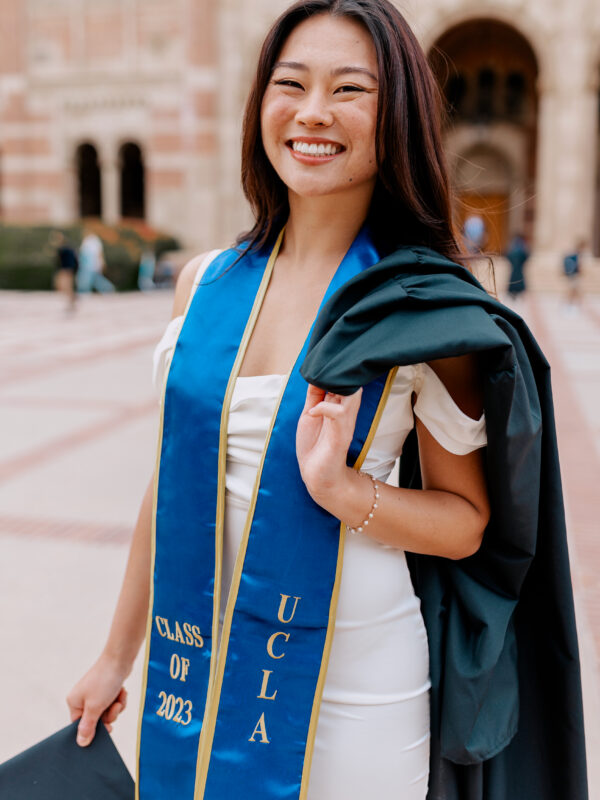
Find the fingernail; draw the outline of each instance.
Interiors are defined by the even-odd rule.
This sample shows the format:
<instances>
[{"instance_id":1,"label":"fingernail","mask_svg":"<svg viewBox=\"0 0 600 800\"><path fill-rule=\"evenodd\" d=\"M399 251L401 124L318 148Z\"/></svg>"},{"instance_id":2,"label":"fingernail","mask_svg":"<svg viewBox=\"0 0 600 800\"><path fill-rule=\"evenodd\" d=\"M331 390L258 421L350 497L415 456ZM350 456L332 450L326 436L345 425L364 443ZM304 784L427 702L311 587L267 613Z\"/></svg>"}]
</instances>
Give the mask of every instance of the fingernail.
<instances>
[{"instance_id":1,"label":"fingernail","mask_svg":"<svg viewBox=\"0 0 600 800\"><path fill-rule=\"evenodd\" d=\"M83 746L87 743L87 741L86 737L82 734L78 733L77 738L76 740L78 745Z\"/></svg>"}]
</instances>

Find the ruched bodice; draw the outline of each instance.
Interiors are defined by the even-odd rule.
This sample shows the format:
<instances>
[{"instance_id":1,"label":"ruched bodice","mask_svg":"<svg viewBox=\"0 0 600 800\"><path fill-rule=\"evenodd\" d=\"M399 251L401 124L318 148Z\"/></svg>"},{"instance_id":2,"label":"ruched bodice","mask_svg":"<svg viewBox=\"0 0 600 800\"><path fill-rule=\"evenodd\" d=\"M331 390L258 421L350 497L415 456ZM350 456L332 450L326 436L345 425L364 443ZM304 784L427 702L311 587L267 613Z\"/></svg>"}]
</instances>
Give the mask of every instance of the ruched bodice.
<instances>
[{"instance_id":1,"label":"ruched bodice","mask_svg":"<svg viewBox=\"0 0 600 800\"><path fill-rule=\"evenodd\" d=\"M230 408L228 432L226 489L227 501L247 509L251 497L254 478L260 462L266 434L284 377L279 375L270 375L255 377L239 377L235 385Z\"/></svg>"}]
</instances>

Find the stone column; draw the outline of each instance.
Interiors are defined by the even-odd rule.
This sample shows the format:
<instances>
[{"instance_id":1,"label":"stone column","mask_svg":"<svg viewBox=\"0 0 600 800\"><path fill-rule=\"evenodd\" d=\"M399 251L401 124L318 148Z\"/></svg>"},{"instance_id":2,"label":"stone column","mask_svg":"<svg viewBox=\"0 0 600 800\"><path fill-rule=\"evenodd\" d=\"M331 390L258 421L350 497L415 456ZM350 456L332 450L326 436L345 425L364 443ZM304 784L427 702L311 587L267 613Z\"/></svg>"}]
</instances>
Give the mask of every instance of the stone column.
<instances>
[{"instance_id":1,"label":"stone column","mask_svg":"<svg viewBox=\"0 0 600 800\"><path fill-rule=\"evenodd\" d=\"M221 240L229 241L243 230L247 230L252 224L252 214L240 188L240 139L243 110L253 77L260 46L267 31L276 18L289 4L288 0L254 0L250 3L245 0L220 0L218 5L219 11L219 137L220 156L219 161L221 219L219 228Z\"/></svg>"},{"instance_id":2,"label":"stone column","mask_svg":"<svg viewBox=\"0 0 600 800\"><path fill-rule=\"evenodd\" d=\"M556 42L556 51L569 66L568 70L558 70L548 83L540 82L538 160L537 169L535 252L529 271L534 286L552 288L560 278L562 258L581 239L592 242L595 181L594 159L596 132L597 86L590 81L585 68L585 49L580 40L568 35Z\"/></svg>"},{"instance_id":3,"label":"stone column","mask_svg":"<svg viewBox=\"0 0 600 800\"><path fill-rule=\"evenodd\" d=\"M578 91L568 95L561 93L559 97L560 112L556 121L555 131L557 139L556 144L555 179L554 208L554 233L552 239L552 249L558 248L561 252L572 247L575 240L582 238L591 239L595 176L593 166L596 107L596 91L590 91L588 87L580 86Z\"/></svg>"},{"instance_id":4,"label":"stone column","mask_svg":"<svg viewBox=\"0 0 600 800\"><path fill-rule=\"evenodd\" d=\"M559 102L555 87L540 83L539 88L537 161L536 168L536 206L534 248L536 252L551 251L553 246L554 228L554 199L552 195L556 188L556 183L554 174L555 154L555 127L554 122L559 112Z\"/></svg>"},{"instance_id":5,"label":"stone column","mask_svg":"<svg viewBox=\"0 0 600 800\"><path fill-rule=\"evenodd\" d=\"M175 227L172 223L169 229L179 234L192 253L222 246L230 240L220 237L220 225L223 214L228 213L219 205L218 158L218 126L216 94L219 50L218 44L218 17L221 5L211 0L184 0L187 22L184 41L186 57L185 68L178 90L180 94L178 120L180 139L181 188L179 192L185 199L183 211L179 211Z\"/></svg>"},{"instance_id":6,"label":"stone column","mask_svg":"<svg viewBox=\"0 0 600 800\"><path fill-rule=\"evenodd\" d=\"M238 0L223 0L219 5L219 84L224 89L218 92L219 170L219 204L222 212L219 218L219 239L229 241L246 226L244 223L247 212L240 187L240 147L241 119L243 102L242 98L245 92L251 71L250 62L247 68L247 75L244 75L244 57L248 43L248 32L244 27L244 8ZM235 42L236 46L231 48L231 42Z\"/></svg>"},{"instance_id":7,"label":"stone column","mask_svg":"<svg viewBox=\"0 0 600 800\"><path fill-rule=\"evenodd\" d=\"M63 190L57 199L57 203L53 211L53 220L58 224L67 225L79 217L78 176L75 158L72 153L69 158L63 159L62 164L61 173L63 177Z\"/></svg>"},{"instance_id":8,"label":"stone column","mask_svg":"<svg viewBox=\"0 0 600 800\"><path fill-rule=\"evenodd\" d=\"M101 187L102 219L108 224L116 224L120 218L120 171L117 159L116 154L101 153L99 156L99 163L101 174Z\"/></svg>"}]
</instances>

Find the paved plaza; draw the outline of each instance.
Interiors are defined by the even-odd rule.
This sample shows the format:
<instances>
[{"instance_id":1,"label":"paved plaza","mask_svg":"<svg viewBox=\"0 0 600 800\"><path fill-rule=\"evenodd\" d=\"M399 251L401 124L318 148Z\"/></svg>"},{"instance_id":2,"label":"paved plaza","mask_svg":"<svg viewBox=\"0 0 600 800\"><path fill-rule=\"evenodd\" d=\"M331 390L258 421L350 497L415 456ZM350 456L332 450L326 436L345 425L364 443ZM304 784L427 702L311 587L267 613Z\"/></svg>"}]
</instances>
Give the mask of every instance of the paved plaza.
<instances>
[{"instance_id":1,"label":"paved plaza","mask_svg":"<svg viewBox=\"0 0 600 800\"><path fill-rule=\"evenodd\" d=\"M53 294L0 292L0 638L2 646L3 723L0 730L0 762L68 723L65 694L97 657L107 634L125 564L129 540L143 493L154 467L159 403L151 382L152 351L170 317L172 292L83 297L74 315L65 314L63 299ZM600 296L588 298L580 309L566 308L557 295L527 296L517 307L529 322L552 366L579 628L584 667L585 701L590 754L600 754L600 408ZM141 667L140 658L127 685L131 703L114 728L114 739L133 771ZM600 777L591 758L592 800L600 800Z\"/></svg>"}]
</instances>

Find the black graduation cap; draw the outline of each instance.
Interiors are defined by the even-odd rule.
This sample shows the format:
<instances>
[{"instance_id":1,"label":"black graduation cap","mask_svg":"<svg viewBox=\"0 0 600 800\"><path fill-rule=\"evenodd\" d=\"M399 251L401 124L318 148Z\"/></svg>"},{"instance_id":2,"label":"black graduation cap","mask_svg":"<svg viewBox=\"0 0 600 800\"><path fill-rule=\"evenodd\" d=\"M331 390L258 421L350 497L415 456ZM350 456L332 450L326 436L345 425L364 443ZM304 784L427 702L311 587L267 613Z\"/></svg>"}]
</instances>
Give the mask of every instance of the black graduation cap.
<instances>
[{"instance_id":1,"label":"black graduation cap","mask_svg":"<svg viewBox=\"0 0 600 800\"><path fill-rule=\"evenodd\" d=\"M0 799L5 800L133 800L135 791L134 782L104 725L99 722L95 738L89 746L81 747L76 744L77 721L0 765Z\"/></svg>"}]
</instances>

